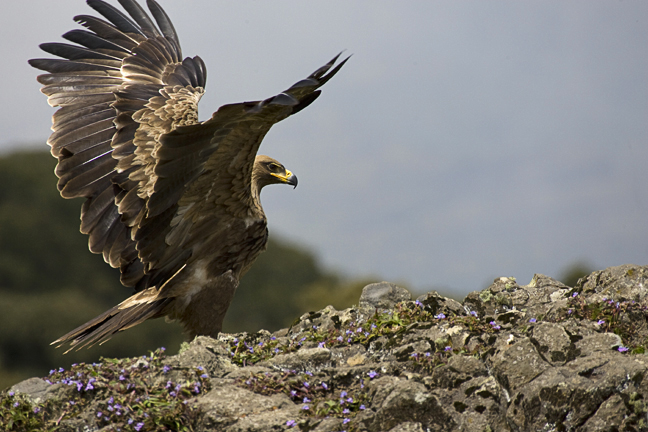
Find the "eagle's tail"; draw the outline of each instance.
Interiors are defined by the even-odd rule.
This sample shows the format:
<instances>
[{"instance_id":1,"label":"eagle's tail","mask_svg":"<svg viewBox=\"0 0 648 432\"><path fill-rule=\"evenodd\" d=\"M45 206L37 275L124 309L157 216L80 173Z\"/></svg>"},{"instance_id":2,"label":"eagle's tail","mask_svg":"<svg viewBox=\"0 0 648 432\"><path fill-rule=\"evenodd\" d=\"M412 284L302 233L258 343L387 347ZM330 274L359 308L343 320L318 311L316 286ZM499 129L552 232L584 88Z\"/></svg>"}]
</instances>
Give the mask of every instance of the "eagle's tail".
<instances>
[{"instance_id":1,"label":"eagle's tail","mask_svg":"<svg viewBox=\"0 0 648 432\"><path fill-rule=\"evenodd\" d=\"M91 347L97 343L101 344L105 342L118 332L132 327L150 318L158 317L164 315L164 310L174 298L164 298L147 302L128 302L138 295L136 295L82 325L51 343L60 347L69 341L70 347L65 353L66 353L76 348L78 350L84 347Z\"/></svg>"}]
</instances>

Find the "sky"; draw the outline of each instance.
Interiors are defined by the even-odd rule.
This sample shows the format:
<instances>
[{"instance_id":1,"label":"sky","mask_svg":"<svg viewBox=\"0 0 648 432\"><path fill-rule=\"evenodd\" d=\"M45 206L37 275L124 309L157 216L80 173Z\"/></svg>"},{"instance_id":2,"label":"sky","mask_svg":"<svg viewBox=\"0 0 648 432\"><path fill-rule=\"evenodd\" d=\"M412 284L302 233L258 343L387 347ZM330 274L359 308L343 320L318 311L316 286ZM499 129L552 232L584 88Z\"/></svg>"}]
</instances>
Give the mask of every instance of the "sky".
<instances>
[{"instance_id":1,"label":"sky","mask_svg":"<svg viewBox=\"0 0 648 432\"><path fill-rule=\"evenodd\" d=\"M353 57L323 89L322 97L305 110L275 126L266 137L260 151L279 160L299 177L298 189L275 186L264 189L262 199L271 234L313 250L326 266L346 275L405 283L419 293L433 288L459 296L483 288L496 277L513 276L526 285L536 272L558 278L568 266L580 261L598 269L628 263L648 265L648 1L367 1L331 0L324 2L296 0L267 1L161 0L179 35L185 56L201 55L208 68L207 91L200 104L200 118L205 121L221 104L268 98L310 74L343 49ZM48 56L37 49L40 42L62 41L60 34L77 27L72 16L96 13L80 0L31 0L4 4L0 16L0 78L0 152L36 147L45 149L53 108L49 107L27 59Z\"/></svg>"}]
</instances>

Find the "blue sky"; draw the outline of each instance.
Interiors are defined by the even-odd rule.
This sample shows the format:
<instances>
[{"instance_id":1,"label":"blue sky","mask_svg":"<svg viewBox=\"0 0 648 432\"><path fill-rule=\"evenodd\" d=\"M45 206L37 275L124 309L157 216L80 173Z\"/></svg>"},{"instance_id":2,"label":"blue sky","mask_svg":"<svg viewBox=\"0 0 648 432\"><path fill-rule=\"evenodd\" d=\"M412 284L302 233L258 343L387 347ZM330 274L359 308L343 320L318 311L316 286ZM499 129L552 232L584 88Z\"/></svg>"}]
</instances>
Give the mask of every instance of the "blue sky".
<instances>
[{"instance_id":1,"label":"blue sky","mask_svg":"<svg viewBox=\"0 0 648 432\"><path fill-rule=\"evenodd\" d=\"M525 284L536 272L556 277L570 264L580 260L598 268L627 263L648 264L648 50L648 2L638 1L458 1L446 2L326 1L255 1L169 0L160 2L175 23L186 56L201 55L208 68L207 93L200 103L201 119L207 119L221 104L270 97L307 75L345 48L354 57L323 89L323 96L307 109L274 127L260 151L278 159L300 177L297 190L277 186L265 189L262 198L272 233L314 250L325 264L350 276L372 275L378 279L406 282L417 290L440 288L460 295L482 288L496 276L513 276ZM43 41L60 41L60 34L77 27L72 16L95 13L81 0L32 0L6 4L0 17L0 47L3 102L0 106L0 150L7 151L46 141L53 109L49 107L26 60L43 56L36 46Z\"/></svg>"}]
</instances>

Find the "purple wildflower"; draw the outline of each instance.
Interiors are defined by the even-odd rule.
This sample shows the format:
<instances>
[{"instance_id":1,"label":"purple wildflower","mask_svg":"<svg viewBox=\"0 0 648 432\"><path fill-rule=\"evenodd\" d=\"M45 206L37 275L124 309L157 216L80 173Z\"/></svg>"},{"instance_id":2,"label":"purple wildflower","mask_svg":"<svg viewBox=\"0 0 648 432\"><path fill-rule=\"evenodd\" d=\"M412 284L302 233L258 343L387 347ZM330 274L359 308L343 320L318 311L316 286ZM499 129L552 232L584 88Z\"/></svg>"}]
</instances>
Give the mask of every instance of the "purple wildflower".
<instances>
[{"instance_id":1,"label":"purple wildflower","mask_svg":"<svg viewBox=\"0 0 648 432\"><path fill-rule=\"evenodd\" d=\"M471 315L477 318L478 316L476 312L477 311L471 311L470 314Z\"/></svg>"},{"instance_id":2,"label":"purple wildflower","mask_svg":"<svg viewBox=\"0 0 648 432\"><path fill-rule=\"evenodd\" d=\"M532 318L530 319L529 320L530 323L535 323L537 322L536 318Z\"/></svg>"},{"instance_id":3,"label":"purple wildflower","mask_svg":"<svg viewBox=\"0 0 648 432\"><path fill-rule=\"evenodd\" d=\"M350 422L350 419L349 418L345 418L343 421L343 424L346 424Z\"/></svg>"},{"instance_id":4,"label":"purple wildflower","mask_svg":"<svg viewBox=\"0 0 648 432\"><path fill-rule=\"evenodd\" d=\"M87 384L85 388L85 392L86 391L94 389L93 382L97 380L93 379L95 378L91 378Z\"/></svg>"},{"instance_id":5,"label":"purple wildflower","mask_svg":"<svg viewBox=\"0 0 648 432\"><path fill-rule=\"evenodd\" d=\"M302 410L308 410L310 409L308 405L304 405L302 408Z\"/></svg>"},{"instance_id":6,"label":"purple wildflower","mask_svg":"<svg viewBox=\"0 0 648 432\"><path fill-rule=\"evenodd\" d=\"M444 349L445 352L452 351L452 347L450 346L446 346Z\"/></svg>"},{"instance_id":7,"label":"purple wildflower","mask_svg":"<svg viewBox=\"0 0 648 432\"><path fill-rule=\"evenodd\" d=\"M294 427L296 423L296 421L291 419L286 422L286 426L290 427Z\"/></svg>"},{"instance_id":8,"label":"purple wildflower","mask_svg":"<svg viewBox=\"0 0 648 432\"><path fill-rule=\"evenodd\" d=\"M311 387L310 386L310 385L309 383L305 381L304 383L303 381L303 386L307 388Z\"/></svg>"},{"instance_id":9,"label":"purple wildflower","mask_svg":"<svg viewBox=\"0 0 648 432\"><path fill-rule=\"evenodd\" d=\"M297 391L295 390L291 390L290 395L292 396L290 397L295 397L297 393Z\"/></svg>"},{"instance_id":10,"label":"purple wildflower","mask_svg":"<svg viewBox=\"0 0 648 432\"><path fill-rule=\"evenodd\" d=\"M11 391L7 394L11 397L13 397L15 394L15 392L13 391Z\"/></svg>"},{"instance_id":11,"label":"purple wildflower","mask_svg":"<svg viewBox=\"0 0 648 432\"><path fill-rule=\"evenodd\" d=\"M163 369L163 373L165 374L169 372L171 369L171 367L167 365L164 365Z\"/></svg>"},{"instance_id":12,"label":"purple wildflower","mask_svg":"<svg viewBox=\"0 0 648 432\"><path fill-rule=\"evenodd\" d=\"M351 411L347 408L346 407L343 411L343 414L349 414L350 412Z\"/></svg>"},{"instance_id":13,"label":"purple wildflower","mask_svg":"<svg viewBox=\"0 0 648 432\"><path fill-rule=\"evenodd\" d=\"M307 403L312 401L309 399L307 398L309 397L304 397L303 399L303 403Z\"/></svg>"},{"instance_id":14,"label":"purple wildflower","mask_svg":"<svg viewBox=\"0 0 648 432\"><path fill-rule=\"evenodd\" d=\"M340 395L341 398L343 398L347 396L347 392L346 391L342 391Z\"/></svg>"},{"instance_id":15,"label":"purple wildflower","mask_svg":"<svg viewBox=\"0 0 648 432\"><path fill-rule=\"evenodd\" d=\"M144 424L143 422L138 422L140 423L137 423L134 427L135 430L139 432L142 428L143 428Z\"/></svg>"},{"instance_id":16,"label":"purple wildflower","mask_svg":"<svg viewBox=\"0 0 648 432\"><path fill-rule=\"evenodd\" d=\"M630 349L624 346L620 346L618 349L619 352L625 352L629 350Z\"/></svg>"},{"instance_id":17,"label":"purple wildflower","mask_svg":"<svg viewBox=\"0 0 648 432\"><path fill-rule=\"evenodd\" d=\"M354 401L352 397L348 397L350 398L347 398L346 402L351 403L355 402Z\"/></svg>"},{"instance_id":18,"label":"purple wildflower","mask_svg":"<svg viewBox=\"0 0 648 432\"><path fill-rule=\"evenodd\" d=\"M323 389L328 390L328 385L324 382L322 382L321 385Z\"/></svg>"},{"instance_id":19,"label":"purple wildflower","mask_svg":"<svg viewBox=\"0 0 648 432\"><path fill-rule=\"evenodd\" d=\"M439 319L445 319L446 317L446 315L442 313L440 313L436 315L435 314L434 318Z\"/></svg>"},{"instance_id":20,"label":"purple wildflower","mask_svg":"<svg viewBox=\"0 0 648 432\"><path fill-rule=\"evenodd\" d=\"M605 320L598 320L597 324L600 325L601 325L605 324Z\"/></svg>"},{"instance_id":21,"label":"purple wildflower","mask_svg":"<svg viewBox=\"0 0 648 432\"><path fill-rule=\"evenodd\" d=\"M359 409L361 410L365 410L366 408L364 404L363 404L361 405L360 405Z\"/></svg>"},{"instance_id":22,"label":"purple wildflower","mask_svg":"<svg viewBox=\"0 0 648 432\"><path fill-rule=\"evenodd\" d=\"M99 419L102 415L102 412L100 411L98 412L96 413L98 414L96 414Z\"/></svg>"},{"instance_id":23,"label":"purple wildflower","mask_svg":"<svg viewBox=\"0 0 648 432\"><path fill-rule=\"evenodd\" d=\"M372 370L368 372L368 376L372 379L378 375L378 373Z\"/></svg>"},{"instance_id":24,"label":"purple wildflower","mask_svg":"<svg viewBox=\"0 0 648 432\"><path fill-rule=\"evenodd\" d=\"M20 405L18 401L16 401L15 403L14 401L13 407L18 407Z\"/></svg>"},{"instance_id":25,"label":"purple wildflower","mask_svg":"<svg viewBox=\"0 0 648 432\"><path fill-rule=\"evenodd\" d=\"M574 292L572 295L572 298L574 298L578 296L578 292Z\"/></svg>"},{"instance_id":26,"label":"purple wildflower","mask_svg":"<svg viewBox=\"0 0 648 432\"><path fill-rule=\"evenodd\" d=\"M325 348L325 342L323 341L321 342L319 342L318 347L319 348Z\"/></svg>"},{"instance_id":27,"label":"purple wildflower","mask_svg":"<svg viewBox=\"0 0 648 432\"><path fill-rule=\"evenodd\" d=\"M208 379L209 377L209 375L207 374L203 374L199 377L201 378Z\"/></svg>"}]
</instances>

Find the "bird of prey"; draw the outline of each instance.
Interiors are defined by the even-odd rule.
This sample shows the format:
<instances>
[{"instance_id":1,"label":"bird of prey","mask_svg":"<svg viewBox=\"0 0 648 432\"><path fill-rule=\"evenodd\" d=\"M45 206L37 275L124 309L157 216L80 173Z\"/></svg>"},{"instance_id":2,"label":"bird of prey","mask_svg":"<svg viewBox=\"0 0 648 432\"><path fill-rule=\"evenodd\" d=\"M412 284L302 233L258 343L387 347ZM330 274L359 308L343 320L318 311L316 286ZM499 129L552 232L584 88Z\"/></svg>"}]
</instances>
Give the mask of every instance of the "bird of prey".
<instances>
[{"instance_id":1,"label":"bird of prey","mask_svg":"<svg viewBox=\"0 0 648 432\"><path fill-rule=\"evenodd\" d=\"M189 337L201 335L217 336L241 277L267 245L267 221L260 202L260 189L271 184L297 185L297 177L276 160L257 154L261 141L273 125L308 106L321 94L319 88L335 75L349 58L335 65L339 56L285 91L264 100L223 105L205 122L198 121L197 105L205 90L206 68L200 57L182 57L179 39L169 17L155 0L146 0L151 16L134 0L118 0L126 13L101 0L86 1L103 19L83 14L73 18L85 28L69 31L62 37L73 43L46 43L39 46L59 59L30 59L31 66L49 72L38 77L50 105L59 108L53 117L53 132L48 141L53 156L57 158L58 189L64 198L86 197L81 212L81 232L89 235L89 250L102 254L106 262L121 271L121 284L135 289L133 296L53 342L79 348L104 342L117 333L149 319L163 316L180 321Z\"/></svg>"}]
</instances>

